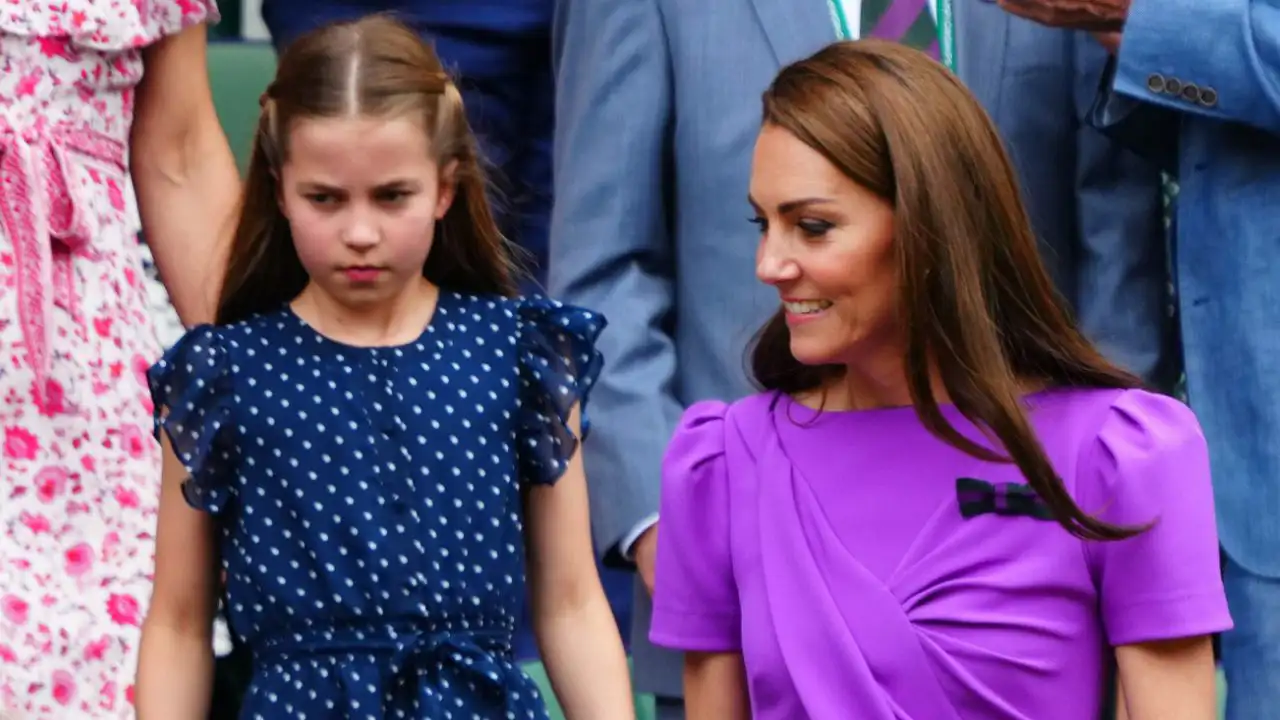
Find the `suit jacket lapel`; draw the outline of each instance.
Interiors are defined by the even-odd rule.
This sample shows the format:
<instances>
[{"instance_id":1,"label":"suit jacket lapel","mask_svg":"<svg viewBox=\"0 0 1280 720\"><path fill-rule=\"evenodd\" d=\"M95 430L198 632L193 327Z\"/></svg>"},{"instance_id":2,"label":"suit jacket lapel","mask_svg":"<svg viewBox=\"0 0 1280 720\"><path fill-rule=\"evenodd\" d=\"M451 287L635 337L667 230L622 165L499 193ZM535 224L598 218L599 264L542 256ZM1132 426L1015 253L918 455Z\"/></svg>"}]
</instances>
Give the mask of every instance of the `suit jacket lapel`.
<instances>
[{"instance_id":1,"label":"suit jacket lapel","mask_svg":"<svg viewBox=\"0 0 1280 720\"><path fill-rule=\"evenodd\" d=\"M789 64L805 57L837 39L827 0L752 0L758 18L780 66Z\"/></svg>"}]
</instances>

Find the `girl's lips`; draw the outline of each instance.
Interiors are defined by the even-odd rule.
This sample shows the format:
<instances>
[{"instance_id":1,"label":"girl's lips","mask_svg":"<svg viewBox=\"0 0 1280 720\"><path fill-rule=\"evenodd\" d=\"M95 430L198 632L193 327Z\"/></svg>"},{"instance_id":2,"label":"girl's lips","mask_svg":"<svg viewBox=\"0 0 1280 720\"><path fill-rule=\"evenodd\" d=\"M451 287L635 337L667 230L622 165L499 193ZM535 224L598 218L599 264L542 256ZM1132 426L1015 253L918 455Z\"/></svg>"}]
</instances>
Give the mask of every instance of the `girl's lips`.
<instances>
[{"instance_id":1,"label":"girl's lips","mask_svg":"<svg viewBox=\"0 0 1280 720\"><path fill-rule=\"evenodd\" d=\"M343 274L352 282L361 283L366 283L374 281L380 276L383 271L382 269L373 267L351 267L343 270Z\"/></svg>"}]
</instances>

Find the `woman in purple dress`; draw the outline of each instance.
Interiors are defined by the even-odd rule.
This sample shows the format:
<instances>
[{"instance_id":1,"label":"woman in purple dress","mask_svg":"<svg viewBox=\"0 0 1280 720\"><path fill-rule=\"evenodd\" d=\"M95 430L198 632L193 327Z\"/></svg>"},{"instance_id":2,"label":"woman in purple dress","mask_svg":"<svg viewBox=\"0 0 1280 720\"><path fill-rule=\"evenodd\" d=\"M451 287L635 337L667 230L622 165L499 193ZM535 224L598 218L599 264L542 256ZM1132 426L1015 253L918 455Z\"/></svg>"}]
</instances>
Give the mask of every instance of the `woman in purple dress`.
<instances>
[{"instance_id":1,"label":"woman in purple dress","mask_svg":"<svg viewBox=\"0 0 1280 720\"><path fill-rule=\"evenodd\" d=\"M1220 579L1207 450L1194 415L1176 400L1143 391L1134 376L1109 364L1076 328L1045 274L1007 156L991 123L957 79L924 55L891 43L839 43L783 70L764 96L764 123L755 151L750 199L761 229L757 273L779 292L781 308L762 330L751 359L762 393L731 404L704 401L686 412L665 460L652 641L686 652L686 707L690 720L1015 720L1091 720L1098 715L1106 676L1114 661L1133 720L1212 719L1215 699L1211 634L1231 627Z\"/></svg>"}]
</instances>

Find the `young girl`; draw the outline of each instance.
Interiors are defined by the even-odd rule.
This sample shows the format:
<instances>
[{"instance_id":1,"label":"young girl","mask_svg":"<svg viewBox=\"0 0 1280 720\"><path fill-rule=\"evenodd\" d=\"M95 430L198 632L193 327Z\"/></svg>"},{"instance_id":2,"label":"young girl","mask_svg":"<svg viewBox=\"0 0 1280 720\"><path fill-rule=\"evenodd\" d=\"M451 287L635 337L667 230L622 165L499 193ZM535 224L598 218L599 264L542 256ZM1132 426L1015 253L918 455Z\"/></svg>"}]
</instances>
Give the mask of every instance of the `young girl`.
<instances>
[{"instance_id":1,"label":"young girl","mask_svg":"<svg viewBox=\"0 0 1280 720\"><path fill-rule=\"evenodd\" d=\"M526 528L533 623L556 692L569 718L631 718L633 711L624 652L594 565L589 535L585 481L577 450L584 402L602 361L593 344L604 318L547 300L515 299L505 242L495 227L459 94L430 50L408 29L385 18L323 27L290 45L265 95L242 214L215 325L193 329L149 373L167 458L160 510L155 589L143 636L137 699L142 718L204 718L211 679L210 626L219 586L218 558L226 575L225 601L233 631L254 656L254 676L240 715L247 718L546 718L535 684L512 662L511 638L524 594Z\"/></svg>"}]
</instances>

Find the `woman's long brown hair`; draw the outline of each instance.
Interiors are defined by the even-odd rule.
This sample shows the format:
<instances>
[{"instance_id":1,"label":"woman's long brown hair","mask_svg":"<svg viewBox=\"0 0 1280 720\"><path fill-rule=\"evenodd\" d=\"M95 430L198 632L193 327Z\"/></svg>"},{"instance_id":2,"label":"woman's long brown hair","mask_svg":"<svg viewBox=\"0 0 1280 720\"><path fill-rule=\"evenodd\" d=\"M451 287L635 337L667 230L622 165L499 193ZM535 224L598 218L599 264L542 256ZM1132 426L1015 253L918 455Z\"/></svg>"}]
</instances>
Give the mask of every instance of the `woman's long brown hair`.
<instances>
[{"instance_id":1,"label":"woman's long brown hair","mask_svg":"<svg viewBox=\"0 0 1280 720\"><path fill-rule=\"evenodd\" d=\"M763 96L764 122L786 130L825 157L851 179L894 205L894 244L900 277L899 318L906 335L904 365L913 406L928 431L961 451L983 460L1014 463L1063 527L1078 537L1096 540L1126 539L1145 528L1113 526L1084 512L1071 498L1031 427L1022 397L1028 381L1051 387L1133 388L1142 385L1135 376L1109 363L1079 331L1038 255L1034 234L1011 165L991 120L953 74L923 54L895 43L863 40L835 44L783 69ZM751 355L751 371L760 387L793 395L823 389L843 371L839 366L804 366L791 354L789 332L780 310L758 333ZM955 408L999 442L1007 455L985 448L962 435L943 417L929 379L934 365Z\"/></svg>"},{"instance_id":2,"label":"woman's long brown hair","mask_svg":"<svg viewBox=\"0 0 1280 720\"><path fill-rule=\"evenodd\" d=\"M486 180L458 90L431 49L412 30L385 16L372 16L357 21L327 25L297 39L282 53L275 78L264 95L242 201L242 207L218 304L216 319L219 324L232 323L279 307L297 297L309 279L295 251L288 224L279 207L281 166L287 160L289 131L297 118L364 117L418 117L429 134L434 158L441 168L456 160L456 198L435 231L437 235L423 271L426 278L440 287L464 292L514 295L516 271L510 247L498 228L486 194Z\"/></svg>"}]
</instances>

